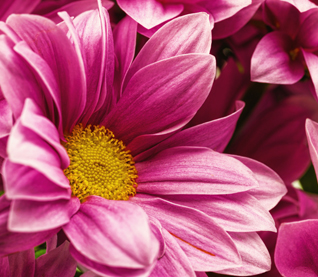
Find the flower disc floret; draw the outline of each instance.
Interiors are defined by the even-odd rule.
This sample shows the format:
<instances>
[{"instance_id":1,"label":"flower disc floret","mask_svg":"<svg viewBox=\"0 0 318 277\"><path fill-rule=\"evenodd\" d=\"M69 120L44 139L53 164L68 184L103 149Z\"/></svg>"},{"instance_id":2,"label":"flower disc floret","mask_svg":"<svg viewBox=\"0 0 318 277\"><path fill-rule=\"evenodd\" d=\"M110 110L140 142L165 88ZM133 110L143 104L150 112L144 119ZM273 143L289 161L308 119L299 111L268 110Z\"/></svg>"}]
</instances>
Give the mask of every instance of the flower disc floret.
<instances>
[{"instance_id":1,"label":"flower disc floret","mask_svg":"<svg viewBox=\"0 0 318 277\"><path fill-rule=\"evenodd\" d=\"M67 152L70 159L70 166L64 170L64 173L69 180L73 195L78 197L81 201L86 197L90 195L96 195L111 200L128 200L130 196L134 196L136 193L137 182L136 184L137 173L132 156L126 148L122 141L115 138L114 134L103 126L93 126L89 125L84 129L81 123L74 127L71 134L65 136L66 142L62 142Z\"/></svg>"}]
</instances>

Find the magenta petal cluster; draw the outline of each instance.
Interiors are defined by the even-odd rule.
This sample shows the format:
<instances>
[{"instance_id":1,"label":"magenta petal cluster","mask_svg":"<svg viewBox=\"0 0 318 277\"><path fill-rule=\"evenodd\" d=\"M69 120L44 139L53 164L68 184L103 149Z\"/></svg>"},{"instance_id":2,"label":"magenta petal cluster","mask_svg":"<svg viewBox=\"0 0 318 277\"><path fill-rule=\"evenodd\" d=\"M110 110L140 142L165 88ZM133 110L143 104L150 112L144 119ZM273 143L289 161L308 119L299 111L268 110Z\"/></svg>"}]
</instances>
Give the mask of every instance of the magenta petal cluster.
<instances>
[{"instance_id":1,"label":"magenta petal cluster","mask_svg":"<svg viewBox=\"0 0 318 277\"><path fill-rule=\"evenodd\" d=\"M4 34L0 35L0 81L3 94L13 113L14 124L8 136L8 142L0 145L4 160L2 171L5 193L0 199L0 255L6 255L19 251L25 251L45 241L62 229L70 242L69 250L74 259L83 267L101 276L162 276L167 272L174 272L174 276L197 276L206 271L245 276L262 273L270 269L270 256L257 231L276 231L270 212L287 190L278 175L261 163L247 158L220 153L230 139L243 106L239 101L236 111L226 117L185 128L206 99L211 89L216 69L215 58L210 54L211 36L209 17L204 12L187 15L171 21L154 34L134 59L135 36L136 24L127 16L112 31L107 10L99 4L99 9L85 12L72 19L65 11L59 14L64 21L60 26L43 17L32 15L12 15L1 25ZM138 173L136 194L127 201L110 200L92 194L81 201L72 190L69 180L63 172L70 164L70 158L62 144L78 124L104 126L113 132L115 137L123 142L131 152Z\"/></svg>"},{"instance_id":2,"label":"magenta petal cluster","mask_svg":"<svg viewBox=\"0 0 318 277\"><path fill-rule=\"evenodd\" d=\"M253 81L278 84L293 84L300 80L305 74L304 64L307 66L310 76L315 88L317 94L318 89L317 68L316 64L318 60L317 53L318 47L317 32L318 20L317 14L318 10L315 8L300 12L294 5L284 1L280 1L266 0L263 5L263 14L264 22L274 30L264 36L259 43L256 48L251 61L251 78Z\"/></svg>"}]
</instances>

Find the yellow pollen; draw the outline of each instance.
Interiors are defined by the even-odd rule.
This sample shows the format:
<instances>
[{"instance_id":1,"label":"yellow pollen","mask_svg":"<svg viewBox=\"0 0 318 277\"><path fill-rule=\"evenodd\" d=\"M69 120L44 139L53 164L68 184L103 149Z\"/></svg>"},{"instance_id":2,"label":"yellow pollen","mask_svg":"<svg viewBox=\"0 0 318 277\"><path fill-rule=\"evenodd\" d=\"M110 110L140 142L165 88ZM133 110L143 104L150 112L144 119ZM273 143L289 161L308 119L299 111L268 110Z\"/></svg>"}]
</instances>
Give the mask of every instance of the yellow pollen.
<instances>
[{"instance_id":1,"label":"yellow pollen","mask_svg":"<svg viewBox=\"0 0 318 277\"><path fill-rule=\"evenodd\" d=\"M295 48L295 49L289 51L289 55L292 60L295 60L297 57L300 51L300 49L299 48Z\"/></svg>"},{"instance_id":2,"label":"yellow pollen","mask_svg":"<svg viewBox=\"0 0 318 277\"><path fill-rule=\"evenodd\" d=\"M71 134L65 136L66 142L61 142L67 152L70 159L70 164L68 168L64 170L64 173L69 180L73 195L77 196L82 201L86 197L90 195L95 195L103 197L110 200L128 200L130 196L134 196L136 193L137 182L136 184L137 173L132 156L126 148L122 141L117 140L111 131L102 126L88 126L84 129L82 124L78 124L74 128Z\"/></svg>"}]
</instances>

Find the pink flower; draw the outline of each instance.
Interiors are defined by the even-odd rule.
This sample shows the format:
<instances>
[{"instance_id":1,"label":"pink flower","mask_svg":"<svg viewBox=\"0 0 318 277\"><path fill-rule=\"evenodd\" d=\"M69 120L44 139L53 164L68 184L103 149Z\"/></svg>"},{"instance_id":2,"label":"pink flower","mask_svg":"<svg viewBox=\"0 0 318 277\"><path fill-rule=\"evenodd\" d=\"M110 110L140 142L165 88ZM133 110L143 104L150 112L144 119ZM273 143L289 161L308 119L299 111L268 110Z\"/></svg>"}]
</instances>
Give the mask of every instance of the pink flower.
<instances>
[{"instance_id":1,"label":"pink flower","mask_svg":"<svg viewBox=\"0 0 318 277\"><path fill-rule=\"evenodd\" d=\"M45 18L31 15L11 15L1 29L7 34L0 36L0 81L4 96L12 110L15 121L8 138L8 143L3 143L0 153L7 153L2 170L5 193L0 199L0 249L2 255L28 249L50 238L62 228L70 242L70 253L84 267L102 276L159 276L167 272L174 272L175 276L195 276L195 271L214 271L231 274L257 274L270 269L270 259L267 250L256 232L261 230L276 231L268 210L275 206L285 192L285 188L278 176L263 164L243 157L231 157L220 153L230 138L243 104L232 115L189 128L182 129L193 117L207 97L215 75L215 58L210 55L211 35L208 15L200 13L184 16L168 23L151 38L133 61L137 25L127 16L117 26L112 35L107 10L101 9L81 14L72 21L66 13L60 14L64 21L59 27Z\"/></svg>"},{"instance_id":2,"label":"pink flower","mask_svg":"<svg viewBox=\"0 0 318 277\"><path fill-rule=\"evenodd\" d=\"M307 67L317 94L318 92L318 80L317 63L318 59L317 54L318 47L317 30L318 23L317 18L318 9L314 8L302 13L293 5L289 4L288 2L267 0L263 6L263 12L264 22L271 27L273 31L264 36L257 46L253 55L251 62L251 77L252 81L279 84L293 84L297 82L304 76L305 72L304 63Z\"/></svg>"}]
</instances>

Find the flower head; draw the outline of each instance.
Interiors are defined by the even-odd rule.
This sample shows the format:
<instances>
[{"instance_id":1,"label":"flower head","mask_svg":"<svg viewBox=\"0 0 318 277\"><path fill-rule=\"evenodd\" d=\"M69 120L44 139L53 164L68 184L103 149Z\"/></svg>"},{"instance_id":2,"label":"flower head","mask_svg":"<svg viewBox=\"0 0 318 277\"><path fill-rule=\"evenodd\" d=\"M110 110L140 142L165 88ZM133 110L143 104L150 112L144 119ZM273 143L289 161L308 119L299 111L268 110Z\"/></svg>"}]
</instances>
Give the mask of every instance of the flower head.
<instances>
[{"instance_id":1,"label":"flower head","mask_svg":"<svg viewBox=\"0 0 318 277\"><path fill-rule=\"evenodd\" d=\"M100 275L109 276L145 276L175 267L177 258L185 266L176 273L194 276L194 271L217 271L230 274L236 270L246 273L259 273L269 269L269 256L256 231L263 230L276 231L268 210L272 208L286 191L280 180L268 167L248 159L228 156L212 150L224 150L224 140L229 140L242 104L238 105L238 111L224 118L184 129L205 100L211 88L215 73L215 58L210 55L211 35L208 16L201 13L184 16L168 23L150 39L130 65L134 55L136 24L128 17L122 20L112 33L106 9L100 8L81 14L73 20L65 13L60 13L65 25L56 26L53 22L39 16L15 15L9 17L5 28L6 34L0 37L0 68L3 73L0 78L3 93L12 110L15 122L9 135L2 172L4 181L5 194L1 199L1 231L0 235L1 255L27 249L44 241L62 228L70 242L70 253L80 264ZM247 245L258 250L252 257L245 250ZM12 243L23 239L28 239L26 244ZM200 26L191 30L188 26Z\"/></svg>"}]
</instances>

